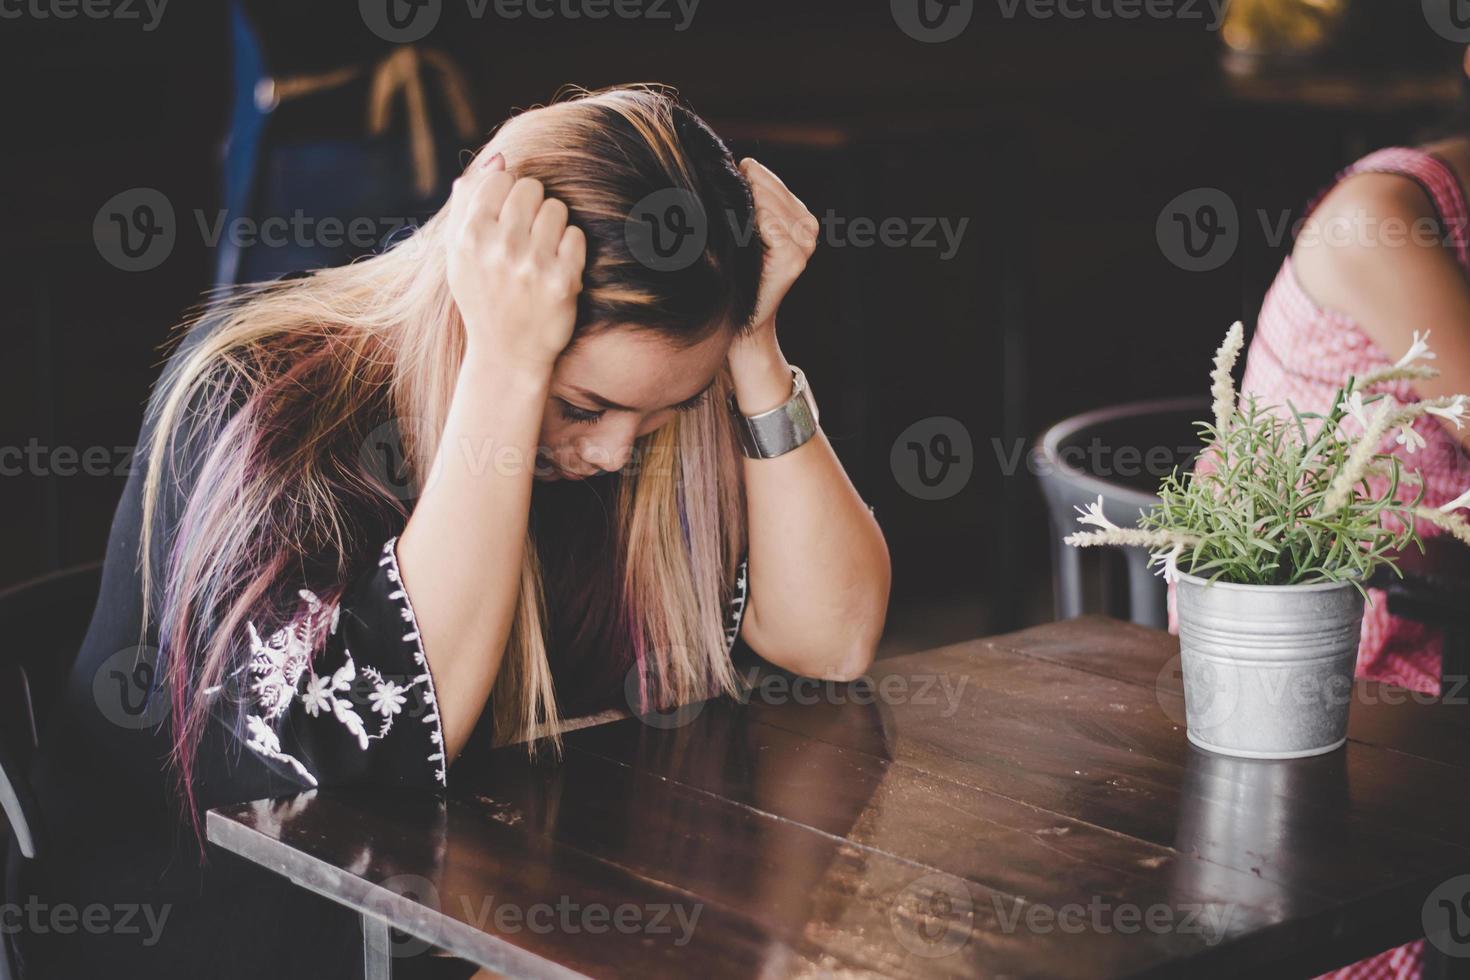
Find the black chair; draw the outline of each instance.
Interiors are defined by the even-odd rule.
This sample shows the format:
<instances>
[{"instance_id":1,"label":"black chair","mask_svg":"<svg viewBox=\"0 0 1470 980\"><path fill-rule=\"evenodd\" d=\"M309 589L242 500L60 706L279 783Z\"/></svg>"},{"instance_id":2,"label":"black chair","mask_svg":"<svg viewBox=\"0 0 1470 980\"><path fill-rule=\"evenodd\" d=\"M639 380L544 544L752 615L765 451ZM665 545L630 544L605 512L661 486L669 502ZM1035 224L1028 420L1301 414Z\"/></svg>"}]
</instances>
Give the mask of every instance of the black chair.
<instances>
[{"instance_id":1,"label":"black chair","mask_svg":"<svg viewBox=\"0 0 1470 980\"><path fill-rule=\"evenodd\" d=\"M1047 502L1051 529L1055 612L1057 619L1073 618L1084 611L1083 557L1080 550L1063 544L1064 536L1086 528L1077 523L1077 508L1094 503L1101 494L1105 516L1119 526L1134 526L1140 511L1158 503L1156 489L1163 476L1190 465L1202 445L1194 421L1209 417L1210 402L1191 397L1131 403L1096 410L1061 421L1042 434L1030 458ZM1109 602L1106 611L1139 624L1162 628L1167 622L1165 586L1147 565L1147 553L1142 549L1120 547L1127 577L1127 597L1124 603Z\"/></svg>"},{"instance_id":2,"label":"black chair","mask_svg":"<svg viewBox=\"0 0 1470 980\"><path fill-rule=\"evenodd\" d=\"M1384 569L1376 573L1368 584L1385 591L1392 615L1424 623L1442 631L1442 696L1461 705L1470 694L1470 550L1457 542L1436 535L1428 540L1423 554L1412 548L1400 555L1402 578ZM1425 943L1422 975L1425 980L1459 980L1470 976L1470 964L1462 958L1449 956L1430 943Z\"/></svg>"},{"instance_id":3,"label":"black chair","mask_svg":"<svg viewBox=\"0 0 1470 980\"><path fill-rule=\"evenodd\" d=\"M1442 682L1444 694L1458 701L1470 695L1470 605L1470 549L1441 535L1427 539L1423 554L1411 547L1398 556L1402 578L1385 569L1376 572L1368 584L1385 591L1392 615L1423 623L1441 631L1443 638Z\"/></svg>"},{"instance_id":4,"label":"black chair","mask_svg":"<svg viewBox=\"0 0 1470 980\"><path fill-rule=\"evenodd\" d=\"M48 712L59 696L86 632L99 591L102 563L96 562L63 570L0 590L0 730L0 806L20 854L28 860L38 855L44 846L44 834L26 776ZM9 980L16 975L7 940L4 957L0 957L0 980ZM7 860L9 847L0 852L0 862Z\"/></svg>"}]
</instances>

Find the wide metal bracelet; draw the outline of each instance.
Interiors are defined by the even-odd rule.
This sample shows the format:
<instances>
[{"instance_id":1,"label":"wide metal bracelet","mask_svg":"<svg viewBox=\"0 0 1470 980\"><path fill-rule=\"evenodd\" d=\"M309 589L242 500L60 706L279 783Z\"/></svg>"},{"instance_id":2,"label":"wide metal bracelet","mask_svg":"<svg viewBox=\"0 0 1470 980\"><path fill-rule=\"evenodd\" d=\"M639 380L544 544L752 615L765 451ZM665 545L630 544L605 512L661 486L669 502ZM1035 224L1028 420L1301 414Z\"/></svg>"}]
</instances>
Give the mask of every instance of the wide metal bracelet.
<instances>
[{"instance_id":1,"label":"wide metal bracelet","mask_svg":"<svg viewBox=\"0 0 1470 980\"><path fill-rule=\"evenodd\" d=\"M729 403L743 452L748 458L765 459L777 457L798 448L813 437L818 427L818 413L804 374L799 368L792 366L793 390L789 399L780 406L754 416L746 416L740 413L734 394L730 394Z\"/></svg>"}]
</instances>

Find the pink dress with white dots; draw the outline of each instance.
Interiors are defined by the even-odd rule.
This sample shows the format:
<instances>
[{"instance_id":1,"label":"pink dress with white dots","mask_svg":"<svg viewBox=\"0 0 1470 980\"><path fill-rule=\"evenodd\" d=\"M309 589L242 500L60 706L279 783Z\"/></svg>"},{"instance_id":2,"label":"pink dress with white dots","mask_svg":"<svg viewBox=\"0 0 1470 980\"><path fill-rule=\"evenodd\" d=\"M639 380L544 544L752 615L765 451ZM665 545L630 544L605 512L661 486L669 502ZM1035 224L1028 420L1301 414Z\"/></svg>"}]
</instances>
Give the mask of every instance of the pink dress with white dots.
<instances>
[{"instance_id":1,"label":"pink dress with white dots","mask_svg":"<svg viewBox=\"0 0 1470 980\"><path fill-rule=\"evenodd\" d=\"M1392 365L1397 358L1386 353L1347 316L1321 308L1300 288L1290 257L1284 263L1264 301L1250 348L1241 392L1259 396L1263 403L1285 404L1288 399L1302 411L1327 411L1336 388L1348 374L1362 374ZM1374 602L1365 610L1357 674L1418 691L1439 693L1441 653L1438 631L1390 615L1382 592L1373 591ZM1462 269L1470 276L1470 248L1466 244L1467 208L1459 184L1447 164L1417 149L1391 148L1372 153L1344 171L1341 177L1364 172L1397 173L1416 181L1434 201ZM1410 455L1387 437L1382 451L1396 451L1406 470L1417 470L1425 482L1425 505L1438 506L1456 497L1470 485L1470 459L1454 436L1434 417L1422 417L1413 426L1427 444ZM1397 382L1380 387L1402 402L1416 399L1410 382ZM1439 529L1420 520L1418 529L1422 537L1437 533Z\"/></svg>"},{"instance_id":2,"label":"pink dress with white dots","mask_svg":"<svg viewBox=\"0 0 1470 980\"><path fill-rule=\"evenodd\" d=\"M1350 317L1319 307L1301 288L1289 257L1284 263L1264 301L1248 356L1241 392L1258 396L1266 404L1284 404L1288 399L1301 411L1325 412L1339 384L1348 374L1362 374L1392 365L1396 359L1373 342ZM1422 692L1439 693L1441 668L1441 638L1435 629L1390 615L1384 593L1374 590L1363 621L1356 674ZM1362 172L1397 173L1417 182L1432 199L1462 270L1470 277L1470 250L1466 242L1467 212L1465 197L1452 170L1436 157L1416 149L1388 148L1369 155L1343 171L1338 179ZM1419 418L1414 425L1426 445L1410 455L1389 436L1382 451L1396 451L1406 470L1417 470L1425 480L1425 505L1438 506L1456 497L1470 485L1470 458L1452 434L1434 417ZM1422 967L1422 941L1386 952L1328 975L1338 980L1419 977ZM1380 387L1401 401L1416 400L1410 382L1398 382ZM1418 530L1425 538L1439 530L1420 520Z\"/></svg>"}]
</instances>

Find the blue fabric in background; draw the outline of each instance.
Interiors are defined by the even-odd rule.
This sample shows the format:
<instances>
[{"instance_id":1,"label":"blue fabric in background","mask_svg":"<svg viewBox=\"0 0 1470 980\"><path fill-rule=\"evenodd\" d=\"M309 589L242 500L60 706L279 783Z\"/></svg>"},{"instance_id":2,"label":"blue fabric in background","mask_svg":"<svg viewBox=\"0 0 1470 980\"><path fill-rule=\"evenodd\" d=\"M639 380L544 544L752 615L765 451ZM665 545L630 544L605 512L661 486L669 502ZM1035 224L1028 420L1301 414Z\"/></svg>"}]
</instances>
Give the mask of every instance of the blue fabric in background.
<instances>
[{"instance_id":1,"label":"blue fabric in background","mask_svg":"<svg viewBox=\"0 0 1470 980\"><path fill-rule=\"evenodd\" d=\"M222 204L229 216L234 217L244 213L249 196L254 163L264 124L264 115L256 106L254 96L256 85L265 73L258 41L238 3L231 1L230 8L230 24L234 91L229 130L223 148L222 187ZM240 250L227 236L218 246L215 273L216 286L235 282Z\"/></svg>"},{"instance_id":2,"label":"blue fabric in background","mask_svg":"<svg viewBox=\"0 0 1470 980\"><path fill-rule=\"evenodd\" d=\"M364 62L361 80L363 130L360 136L345 135L342 125L331 125L332 135L313 138L329 124L340 124L319 96L307 95L267 113L255 105L256 86L268 73L266 48L236 0L230 5L235 93L230 131L224 150L224 201L229 221L216 246L216 285L270 280L299 271L340 265L378 251L407 234L439 209L459 168L461 145L440 113L432 91L430 101L438 164L438 187L426 198L415 192L410 149L397 103L389 110L396 122L379 136L366 133L366 83L373 64ZM281 113L293 114L290 127L279 126Z\"/></svg>"}]
</instances>

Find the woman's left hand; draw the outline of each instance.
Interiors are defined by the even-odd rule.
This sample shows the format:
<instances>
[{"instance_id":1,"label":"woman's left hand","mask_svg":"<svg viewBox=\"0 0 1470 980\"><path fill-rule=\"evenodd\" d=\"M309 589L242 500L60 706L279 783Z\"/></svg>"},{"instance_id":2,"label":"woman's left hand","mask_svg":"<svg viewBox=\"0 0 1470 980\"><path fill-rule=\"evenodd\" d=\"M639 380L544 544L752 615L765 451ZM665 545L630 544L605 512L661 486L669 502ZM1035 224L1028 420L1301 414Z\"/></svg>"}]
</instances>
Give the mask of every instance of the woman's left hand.
<instances>
[{"instance_id":1,"label":"woman's left hand","mask_svg":"<svg viewBox=\"0 0 1470 980\"><path fill-rule=\"evenodd\" d=\"M750 184L754 200L755 225L766 247L752 334L742 338L740 342L759 342L767 332L773 335L776 311L792 285L802 273L815 250L820 230L820 222L773 172L752 158L744 158L739 167Z\"/></svg>"}]
</instances>

